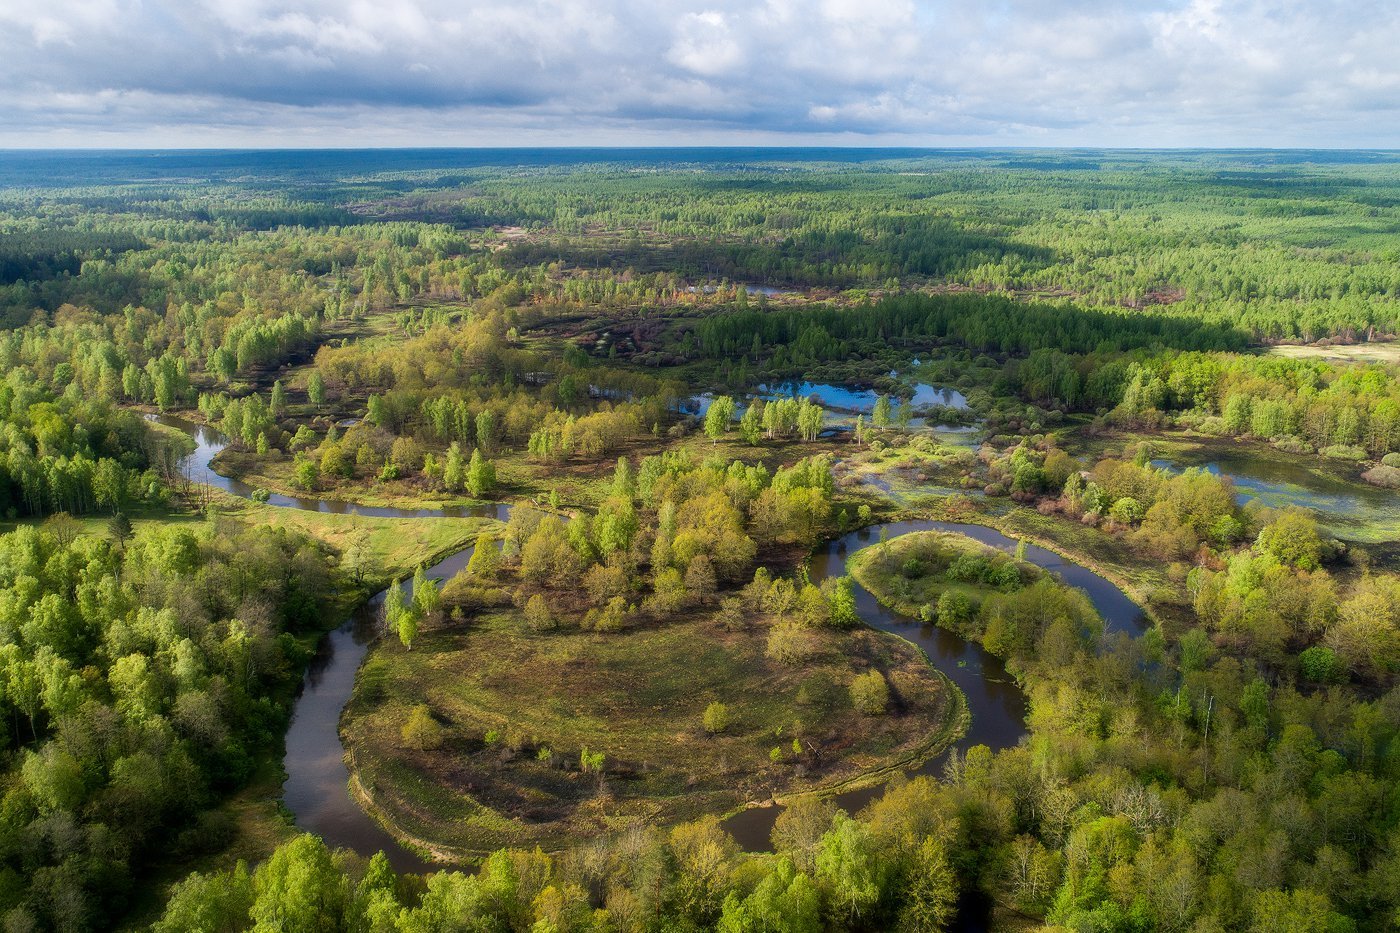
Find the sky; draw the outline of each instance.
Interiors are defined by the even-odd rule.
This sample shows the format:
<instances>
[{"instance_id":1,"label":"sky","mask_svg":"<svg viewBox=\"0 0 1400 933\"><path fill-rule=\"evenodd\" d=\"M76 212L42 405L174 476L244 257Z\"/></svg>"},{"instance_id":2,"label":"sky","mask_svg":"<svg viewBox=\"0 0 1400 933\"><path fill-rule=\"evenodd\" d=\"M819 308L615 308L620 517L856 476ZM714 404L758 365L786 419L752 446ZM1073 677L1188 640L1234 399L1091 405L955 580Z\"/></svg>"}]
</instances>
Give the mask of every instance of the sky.
<instances>
[{"instance_id":1,"label":"sky","mask_svg":"<svg viewBox=\"0 0 1400 933\"><path fill-rule=\"evenodd\" d=\"M1400 148L1400 3L1395 0L1146 0L1137 3L1090 0L518 0L0 0L0 147L241 147L635 145L804 145Z\"/></svg>"}]
</instances>

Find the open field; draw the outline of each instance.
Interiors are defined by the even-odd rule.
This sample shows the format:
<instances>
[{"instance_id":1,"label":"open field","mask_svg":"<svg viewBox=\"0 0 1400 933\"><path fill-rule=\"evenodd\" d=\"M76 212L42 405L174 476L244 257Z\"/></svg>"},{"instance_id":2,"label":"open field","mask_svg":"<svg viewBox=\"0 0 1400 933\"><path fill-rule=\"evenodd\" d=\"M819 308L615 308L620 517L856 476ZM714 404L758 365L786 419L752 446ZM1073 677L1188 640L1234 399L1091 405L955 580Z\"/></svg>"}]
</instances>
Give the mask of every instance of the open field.
<instances>
[{"instance_id":1,"label":"open field","mask_svg":"<svg viewBox=\"0 0 1400 933\"><path fill-rule=\"evenodd\" d=\"M271 507L232 497L223 497L220 513L251 524L260 523L296 529L318 538L338 550L346 566L361 577L366 590L373 592L388 584L392 579L411 575L419 564L429 564L470 544L483 529L498 524L492 519L466 517L388 518Z\"/></svg>"},{"instance_id":2,"label":"open field","mask_svg":"<svg viewBox=\"0 0 1400 933\"><path fill-rule=\"evenodd\" d=\"M1400 364L1400 342L1376 342L1357 344L1336 344L1323 346L1313 345L1282 345L1271 347L1268 352L1293 359L1316 359L1330 362Z\"/></svg>"}]
</instances>

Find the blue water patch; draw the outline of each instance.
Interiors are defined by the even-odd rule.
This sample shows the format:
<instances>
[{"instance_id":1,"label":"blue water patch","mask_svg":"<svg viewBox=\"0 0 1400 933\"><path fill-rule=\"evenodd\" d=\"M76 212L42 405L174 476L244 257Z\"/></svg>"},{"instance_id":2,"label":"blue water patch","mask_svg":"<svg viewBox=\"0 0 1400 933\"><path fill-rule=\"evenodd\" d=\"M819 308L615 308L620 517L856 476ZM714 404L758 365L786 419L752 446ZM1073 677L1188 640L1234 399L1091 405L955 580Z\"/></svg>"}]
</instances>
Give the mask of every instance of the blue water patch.
<instances>
[{"instance_id":1,"label":"blue water patch","mask_svg":"<svg viewBox=\"0 0 1400 933\"><path fill-rule=\"evenodd\" d=\"M1244 456L1220 458L1182 465L1165 458L1151 460L1152 466L1177 474L1188 468L1200 468L1213 475L1230 478L1236 489L1235 500L1242 505L1255 500L1268 507L1278 509L1296 506L1315 512L1319 522L1339 537L1351 540L1372 540L1387 533L1384 522L1393 518L1397 498L1394 493L1344 481L1289 463L1265 459L1257 460Z\"/></svg>"}]
</instances>

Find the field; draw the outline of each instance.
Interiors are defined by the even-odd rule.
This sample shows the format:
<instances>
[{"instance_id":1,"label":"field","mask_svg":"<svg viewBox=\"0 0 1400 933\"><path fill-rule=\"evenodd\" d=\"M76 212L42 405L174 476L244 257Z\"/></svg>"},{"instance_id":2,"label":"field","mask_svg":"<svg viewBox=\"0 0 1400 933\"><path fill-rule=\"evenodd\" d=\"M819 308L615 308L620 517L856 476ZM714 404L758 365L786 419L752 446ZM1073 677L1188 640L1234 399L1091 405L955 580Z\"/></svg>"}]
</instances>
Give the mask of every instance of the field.
<instances>
[{"instance_id":1,"label":"field","mask_svg":"<svg viewBox=\"0 0 1400 933\"><path fill-rule=\"evenodd\" d=\"M1344 363L1369 363L1392 364L1400 363L1400 341L1354 344L1306 345L1281 345L1270 348L1269 353L1293 359L1313 359Z\"/></svg>"},{"instance_id":2,"label":"field","mask_svg":"<svg viewBox=\"0 0 1400 933\"><path fill-rule=\"evenodd\" d=\"M397 834L447 858L505 845L556 848L568 841L633 823L666 824L851 782L900 762L914 762L939 750L961 730L960 697L911 644L870 629L822 633L820 655L795 669L765 658L765 631L727 632L702 615L612 636L569 631L532 636L512 612L490 614L467 627L429 631L410 652L384 643L366 662L342 725L358 782L373 812ZM864 716L853 709L847 686L856 673L872 669L884 671L896 699L885 716ZM412 707L426 703L445 732L441 747L431 750L407 748L400 733ZM701 719L711 702L725 703L733 722L719 734L707 733ZM601 776L578 769L583 749L607 756Z\"/></svg>"}]
</instances>

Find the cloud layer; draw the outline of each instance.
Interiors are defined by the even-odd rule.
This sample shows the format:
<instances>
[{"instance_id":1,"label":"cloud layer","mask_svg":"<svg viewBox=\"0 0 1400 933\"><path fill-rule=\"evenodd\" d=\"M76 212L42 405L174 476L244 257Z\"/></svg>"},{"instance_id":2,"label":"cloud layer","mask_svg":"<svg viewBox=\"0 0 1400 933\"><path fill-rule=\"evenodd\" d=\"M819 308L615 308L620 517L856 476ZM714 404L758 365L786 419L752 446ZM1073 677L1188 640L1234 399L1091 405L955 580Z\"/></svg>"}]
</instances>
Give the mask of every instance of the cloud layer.
<instances>
[{"instance_id":1,"label":"cloud layer","mask_svg":"<svg viewBox=\"0 0 1400 933\"><path fill-rule=\"evenodd\" d=\"M1400 8L1390 0L1119 0L456 0L0 0L0 145L329 145L845 142L925 145L1400 146Z\"/></svg>"}]
</instances>

